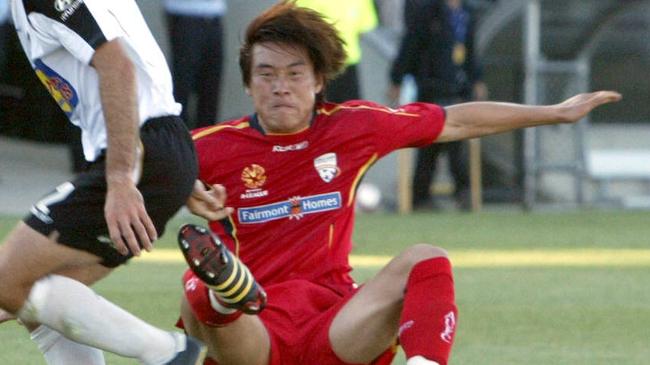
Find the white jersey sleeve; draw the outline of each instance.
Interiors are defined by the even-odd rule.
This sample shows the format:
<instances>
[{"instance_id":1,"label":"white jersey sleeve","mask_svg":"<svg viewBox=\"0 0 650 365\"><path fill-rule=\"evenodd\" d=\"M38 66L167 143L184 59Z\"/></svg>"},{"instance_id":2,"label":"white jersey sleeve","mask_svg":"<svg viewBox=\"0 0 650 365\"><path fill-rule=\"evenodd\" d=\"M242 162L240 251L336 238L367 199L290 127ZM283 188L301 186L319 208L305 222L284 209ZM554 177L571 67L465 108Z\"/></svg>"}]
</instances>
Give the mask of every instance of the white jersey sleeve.
<instances>
[{"instance_id":1,"label":"white jersey sleeve","mask_svg":"<svg viewBox=\"0 0 650 365\"><path fill-rule=\"evenodd\" d=\"M85 155L88 160L94 160L106 144L106 129L97 74L91 64L93 55L104 43L119 38L136 69L140 126L153 117L180 114L181 107L173 98L171 75L165 59L134 0L15 0L12 4L12 13L17 32L26 54L37 75L52 96L73 123L81 128Z\"/></svg>"}]
</instances>

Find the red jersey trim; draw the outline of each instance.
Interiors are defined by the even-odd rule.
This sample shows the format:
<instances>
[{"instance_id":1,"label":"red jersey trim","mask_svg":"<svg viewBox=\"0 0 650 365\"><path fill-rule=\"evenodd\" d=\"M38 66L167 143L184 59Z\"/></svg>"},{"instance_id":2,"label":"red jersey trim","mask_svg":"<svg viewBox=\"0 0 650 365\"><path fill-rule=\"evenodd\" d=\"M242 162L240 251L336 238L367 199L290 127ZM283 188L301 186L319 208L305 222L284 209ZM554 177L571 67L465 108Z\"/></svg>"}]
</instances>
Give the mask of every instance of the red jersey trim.
<instances>
[{"instance_id":1,"label":"red jersey trim","mask_svg":"<svg viewBox=\"0 0 650 365\"><path fill-rule=\"evenodd\" d=\"M328 245L328 249L331 249L333 241L334 231L334 224L331 224L329 227L329 232Z\"/></svg>"},{"instance_id":2,"label":"red jersey trim","mask_svg":"<svg viewBox=\"0 0 650 365\"><path fill-rule=\"evenodd\" d=\"M381 108L374 107L363 105L349 106L338 104L333 108L329 110L325 107L318 109L317 113L322 114L326 114L324 115L330 116L334 114L343 109L363 109L370 110L399 115L406 116L416 117L420 117L420 114L409 113L401 111L401 109Z\"/></svg>"},{"instance_id":3,"label":"red jersey trim","mask_svg":"<svg viewBox=\"0 0 650 365\"><path fill-rule=\"evenodd\" d=\"M219 125L202 130L191 137L195 141L208 135L210 135L218 132L223 129L229 128L242 129L248 128L251 124L247 121L234 125Z\"/></svg>"},{"instance_id":4,"label":"red jersey trim","mask_svg":"<svg viewBox=\"0 0 650 365\"><path fill-rule=\"evenodd\" d=\"M349 198L347 206L350 207L354 202L355 193L358 185L361 179L365 174L370 167L378 158L378 154L376 153L371 156L371 157L360 169L351 186L349 194Z\"/></svg>"}]
</instances>

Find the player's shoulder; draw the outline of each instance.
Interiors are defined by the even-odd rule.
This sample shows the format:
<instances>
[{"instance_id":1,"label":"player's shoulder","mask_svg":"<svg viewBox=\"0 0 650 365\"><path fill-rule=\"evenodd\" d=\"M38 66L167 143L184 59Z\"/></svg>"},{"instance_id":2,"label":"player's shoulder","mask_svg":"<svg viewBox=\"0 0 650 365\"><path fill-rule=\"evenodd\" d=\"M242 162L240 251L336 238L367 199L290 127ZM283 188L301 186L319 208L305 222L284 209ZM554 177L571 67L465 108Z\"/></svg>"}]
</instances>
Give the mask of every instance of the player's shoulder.
<instances>
[{"instance_id":1,"label":"player's shoulder","mask_svg":"<svg viewBox=\"0 0 650 365\"><path fill-rule=\"evenodd\" d=\"M58 13L57 6L63 9L65 1L43 0L22 0L25 10L28 15L34 12L39 13L51 18L57 18Z\"/></svg>"},{"instance_id":2,"label":"player's shoulder","mask_svg":"<svg viewBox=\"0 0 650 365\"><path fill-rule=\"evenodd\" d=\"M61 21L65 19L81 7L84 6L84 1L80 0L22 0L26 13L26 14L35 13L39 13L53 19Z\"/></svg>"},{"instance_id":3,"label":"player's shoulder","mask_svg":"<svg viewBox=\"0 0 650 365\"><path fill-rule=\"evenodd\" d=\"M192 138L194 141L207 140L223 137L230 134L246 132L250 130L250 121L249 117L243 117L238 119L221 122L214 125L191 130Z\"/></svg>"}]
</instances>

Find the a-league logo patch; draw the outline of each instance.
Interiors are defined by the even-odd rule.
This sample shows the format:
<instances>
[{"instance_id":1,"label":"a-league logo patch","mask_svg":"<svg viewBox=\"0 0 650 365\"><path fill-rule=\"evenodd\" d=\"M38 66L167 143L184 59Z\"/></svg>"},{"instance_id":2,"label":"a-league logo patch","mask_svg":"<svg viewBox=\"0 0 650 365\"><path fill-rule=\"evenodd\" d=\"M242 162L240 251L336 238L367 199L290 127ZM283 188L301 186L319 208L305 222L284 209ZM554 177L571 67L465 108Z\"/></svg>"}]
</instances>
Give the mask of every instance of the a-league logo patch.
<instances>
[{"instance_id":1,"label":"a-league logo patch","mask_svg":"<svg viewBox=\"0 0 650 365\"><path fill-rule=\"evenodd\" d=\"M252 164L252 165L243 169L241 175L241 179L245 186L250 189L256 189L261 187L265 184L266 180L266 174L265 169L261 166L256 164Z\"/></svg>"},{"instance_id":2,"label":"a-league logo patch","mask_svg":"<svg viewBox=\"0 0 650 365\"><path fill-rule=\"evenodd\" d=\"M326 183L330 183L333 179L339 175L340 170L337 164L337 157L336 153L326 153L314 159L314 166L322 180L326 182Z\"/></svg>"}]
</instances>

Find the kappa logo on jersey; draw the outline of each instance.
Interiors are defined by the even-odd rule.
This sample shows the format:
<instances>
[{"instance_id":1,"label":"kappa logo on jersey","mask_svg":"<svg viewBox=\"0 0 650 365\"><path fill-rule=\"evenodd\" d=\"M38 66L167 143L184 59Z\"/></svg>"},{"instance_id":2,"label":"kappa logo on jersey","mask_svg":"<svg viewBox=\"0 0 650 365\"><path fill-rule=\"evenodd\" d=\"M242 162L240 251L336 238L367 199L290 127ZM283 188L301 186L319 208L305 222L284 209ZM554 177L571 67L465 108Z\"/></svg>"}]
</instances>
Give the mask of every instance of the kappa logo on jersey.
<instances>
[{"instance_id":1,"label":"kappa logo on jersey","mask_svg":"<svg viewBox=\"0 0 650 365\"><path fill-rule=\"evenodd\" d=\"M252 164L251 166L244 168L241 174L241 179L247 189L244 193L240 195L240 199L249 199L263 197L268 195L268 190L262 190L261 188L265 183L267 178L266 177L265 169L261 166L256 164Z\"/></svg>"},{"instance_id":2,"label":"kappa logo on jersey","mask_svg":"<svg viewBox=\"0 0 650 365\"><path fill-rule=\"evenodd\" d=\"M286 152L297 151L305 149L309 146L309 142L308 141L304 141L299 143L290 145L283 146L279 145L274 145L272 151L273 152Z\"/></svg>"},{"instance_id":3,"label":"kappa logo on jersey","mask_svg":"<svg viewBox=\"0 0 650 365\"><path fill-rule=\"evenodd\" d=\"M241 224L248 224L261 223L274 220L286 218L293 219L300 219L305 215L340 209L342 206L342 200L340 192L335 192L303 197L294 197L285 201L270 204L261 206L247 207L238 209L238 218Z\"/></svg>"},{"instance_id":4,"label":"kappa logo on jersey","mask_svg":"<svg viewBox=\"0 0 650 365\"><path fill-rule=\"evenodd\" d=\"M455 329L456 325L456 321L454 312L450 311L449 313L444 316L445 327L444 331L440 333L440 338L444 341L450 344L452 343Z\"/></svg>"},{"instance_id":5,"label":"kappa logo on jersey","mask_svg":"<svg viewBox=\"0 0 650 365\"><path fill-rule=\"evenodd\" d=\"M336 153L326 153L314 159L314 166L322 180L326 182L326 183L330 183L333 179L339 175L340 171L337 164L337 157Z\"/></svg>"},{"instance_id":6,"label":"kappa logo on jersey","mask_svg":"<svg viewBox=\"0 0 650 365\"><path fill-rule=\"evenodd\" d=\"M54 9L61 13L60 18L62 21L66 21L83 3L83 0L54 0Z\"/></svg>"},{"instance_id":7,"label":"kappa logo on jersey","mask_svg":"<svg viewBox=\"0 0 650 365\"><path fill-rule=\"evenodd\" d=\"M79 102L77 93L70 83L53 70L46 65L38 58L34 63L35 71L38 77L59 106L64 111L69 118L70 118Z\"/></svg>"}]
</instances>

